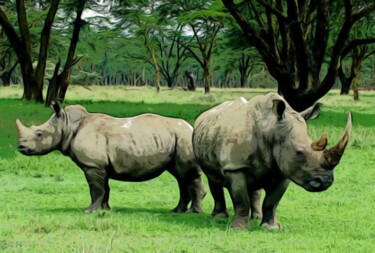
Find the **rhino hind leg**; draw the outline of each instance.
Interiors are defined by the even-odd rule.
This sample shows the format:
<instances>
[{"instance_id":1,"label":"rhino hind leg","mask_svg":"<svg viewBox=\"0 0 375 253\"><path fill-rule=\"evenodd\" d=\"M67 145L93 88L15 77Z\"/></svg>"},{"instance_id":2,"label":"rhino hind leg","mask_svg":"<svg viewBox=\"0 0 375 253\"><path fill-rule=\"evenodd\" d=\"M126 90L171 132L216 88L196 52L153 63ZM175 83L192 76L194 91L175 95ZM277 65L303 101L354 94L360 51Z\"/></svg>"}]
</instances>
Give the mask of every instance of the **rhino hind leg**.
<instances>
[{"instance_id":1,"label":"rhino hind leg","mask_svg":"<svg viewBox=\"0 0 375 253\"><path fill-rule=\"evenodd\" d=\"M187 182L188 190L189 194L192 201L191 206L188 210L188 212L199 213L203 213L202 205L202 201L206 194L207 193L203 185L202 178L199 176Z\"/></svg>"},{"instance_id":2,"label":"rhino hind leg","mask_svg":"<svg viewBox=\"0 0 375 253\"><path fill-rule=\"evenodd\" d=\"M256 219L261 220L262 218L261 198L261 190L256 190L258 191L250 191L249 193L250 201L251 219Z\"/></svg>"},{"instance_id":3,"label":"rhino hind leg","mask_svg":"<svg viewBox=\"0 0 375 253\"><path fill-rule=\"evenodd\" d=\"M230 227L240 229L245 228L248 226L250 206L250 199L247 186L246 177L244 173L239 170L234 171L227 171L226 174L229 183L228 185L228 189L233 203L235 214L233 222L232 222Z\"/></svg>"},{"instance_id":4,"label":"rhino hind leg","mask_svg":"<svg viewBox=\"0 0 375 253\"><path fill-rule=\"evenodd\" d=\"M228 216L228 212L226 206L225 198L224 193L224 189L222 185L216 183L209 179L208 178L209 187L214 200L214 208L212 213L212 217L215 218L227 218Z\"/></svg>"},{"instance_id":5,"label":"rhino hind leg","mask_svg":"<svg viewBox=\"0 0 375 253\"><path fill-rule=\"evenodd\" d=\"M108 202L109 196L109 188L108 179L104 170L103 171L99 169L90 168L88 169L84 169L86 179L88 183L90 191L91 199L91 205L84 211L87 213L95 212L96 211L109 208Z\"/></svg>"},{"instance_id":6,"label":"rhino hind leg","mask_svg":"<svg viewBox=\"0 0 375 253\"><path fill-rule=\"evenodd\" d=\"M180 156L177 156L176 160L173 166L168 170L176 179L178 183L180 193L180 197L178 205L171 211L179 213L186 212L202 213L203 211L201 204L203 199L206 194L202 181L201 177L200 168L196 163L188 159L184 159ZM187 207L191 201L191 207L189 208Z\"/></svg>"},{"instance_id":7,"label":"rhino hind leg","mask_svg":"<svg viewBox=\"0 0 375 253\"><path fill-rule=\"evenodd\" d=\"M108 180L106 180L105 185L105 192L102 203L101 208L104 210L111 210L110 206L109 205L109 199L110 189Z\"/></svg>"}]
</instances>

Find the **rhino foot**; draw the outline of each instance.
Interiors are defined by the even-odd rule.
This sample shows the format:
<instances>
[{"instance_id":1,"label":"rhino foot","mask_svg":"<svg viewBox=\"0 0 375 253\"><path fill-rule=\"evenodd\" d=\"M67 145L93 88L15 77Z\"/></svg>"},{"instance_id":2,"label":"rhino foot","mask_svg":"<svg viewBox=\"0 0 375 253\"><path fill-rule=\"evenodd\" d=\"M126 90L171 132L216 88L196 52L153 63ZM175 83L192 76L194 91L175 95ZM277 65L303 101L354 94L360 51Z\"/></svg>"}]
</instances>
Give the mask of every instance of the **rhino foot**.
<instances>
[{"instance_id":1,"label":"rhino foot","mask_svg":"<svg viewBox=\"0 0 375 253\"><path fill-rule=\"evenodd\" d=\"M204 212L202 208L200 207L192 207L194 208L190 208L185 212L190 213L203 213Z\"/></svg>"},{"instance_id":2,"label":"rhino foot","mask_svg":"<svg viewBox=\"0 0 375 253\"><path fill-rule=\"evenodd\" d=\"M212 213L212 217L215 218L228 218L228 216L229 216L227 211L222 212Z\"/></svg>"},{"instance_id":3,"label":"rhino foot","mask_svg":"<svg viewBox=\"0 0 375 253\"><path fill-rule=\"evenodd\" d=\"M233 222L231 224L231 228L236 229L244 229L248 227L248 222L247 218L235 218Z\"/></svg>"},{"instance_id":4,"label":"rhino foot","mask_svg":"<svg viewBox=\"0 0 375 253\"><path fill-rule=\"evenodd\" d=\"M187 208L185 206L184 208L180 207L177 207L173 209L172 212L177 213L183 213L187 212Z\"/></svg>"},{"instance_id":5,"label":"rhino foot","mask_svg":"<svg viewBox=\"0 0 375 253\"><path fill-rule=\"evenodd\" d=\"M261 220L262 218L262 213L254 212L252 212L251 215L251 219L257 220Z\"/></svg>"},{"instance_id":6,"label":"rhino foot","mask_svg":"<svg viewBox=\"0 0 375 253\"><path fill-rule=\"evenodd\" d=\"M262 223L261 226L262 228L270 230L281 230L283 229L282 225L278 222L275 222L271 224L267 223Z\"/></svg>"},{"instance_id":7,"label":"rhino foot","mask_svg":"<svg viewBox=\"0 0 375 253\"><path fill-rule=\"evenodd\" d=\"M107 211L111 210L109 206L110 205L106 205L102 207L96 206L91 206L85 209L84 213L87 214L93 213L99 211Z\"/></svg>"}]
</instances>

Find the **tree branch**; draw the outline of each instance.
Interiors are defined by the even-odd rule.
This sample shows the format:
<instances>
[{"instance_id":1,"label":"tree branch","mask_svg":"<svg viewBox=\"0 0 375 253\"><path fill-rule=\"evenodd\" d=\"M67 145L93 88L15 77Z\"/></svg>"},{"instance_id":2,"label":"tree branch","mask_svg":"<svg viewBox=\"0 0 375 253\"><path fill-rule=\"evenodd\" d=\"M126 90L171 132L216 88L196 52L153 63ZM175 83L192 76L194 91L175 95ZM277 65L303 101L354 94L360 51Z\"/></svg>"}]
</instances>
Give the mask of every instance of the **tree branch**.
<instances>
[{"instance_id":1,"label":"tree branch","mask_svg":"<svg viewBox=\"0 0 375 253\"><path fill-rule=\"evenodd\" d=\"M267 2L266 2L263 0L257 0L258 3L265 7L266 10L270 12L275 16L279 19L277 20L282 20L283 22L287 22L288 18L284 16L282 12L279 9L275 8Z\"/></svg>"},{"instance_id":2,"label":"tree branch","mask_svg":"<svg viewBox=\"0 0 375 253\"><path fill-rule=\"evenodd\" d=\"M341 54L341 58L343 58L353 49L358 46L366 44L370 44L375 43L375 38L369 38L365 39L355 39L349 42L347 45L343 50Z\"/></svg>"},{"instance_id":3,"label":"tree branch","mask_svg":"<svg viewBox=\"0 0 375 253\"><path fill-rule=\"evenodd\" d=\"M299 14L298 7L295 0L287 0L288 10L288 17L291 23L289 26L292 35L291 38L293 42L294 47L296 51L295 55L296 57L298 68L299 84L299 88L303 90L309 85L308 75L309 71L309 67L310 65L308 60L307 49L304 39L304 35L303 35L301 23L299 19Z\"/></svg>"}]
</instances>

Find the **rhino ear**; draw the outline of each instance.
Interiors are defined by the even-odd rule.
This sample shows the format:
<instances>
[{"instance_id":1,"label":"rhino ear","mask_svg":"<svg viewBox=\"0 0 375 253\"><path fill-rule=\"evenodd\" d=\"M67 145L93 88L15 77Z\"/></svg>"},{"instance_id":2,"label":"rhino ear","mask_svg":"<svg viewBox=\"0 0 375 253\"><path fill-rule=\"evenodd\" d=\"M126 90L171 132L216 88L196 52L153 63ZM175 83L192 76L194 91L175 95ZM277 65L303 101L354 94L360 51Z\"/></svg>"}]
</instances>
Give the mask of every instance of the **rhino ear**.
<instances>
[{"instance_id":1,"label":"rhino ear","mask_svg":"<svg viewBox=\"0 0 375 253\"><path fill-rule=\"evenodd\" d=\"M56 101L51 101L51 107L54 111L56 115L56 117L60 117L61 115L62 108L61 107L60 103Z\"/></svg>"},{"instance_id":2,"label":"rhino ear","mask_svg":"<svg viewBox=\"0 0 375 253\"><path fill-rule=\"evenodd\" d=\"M273 113L277 116L278 120L281 120L284 116L284 112L286 108L285 102L282 100L273 100L273 105L272 109Z\"/></svg>"},{"instance_id":3,"label":"rhino ear","mask_svg":"<svg viewBox=\"0 0 375 253\"><path fill-rule=\"evenodd\" d=\"M320 103L315 103L314 105L301 112L300 115L306 120L310 119L314 119L318 117L320 113L320 107L324 104Z\"/></svg>"}]
</instances>

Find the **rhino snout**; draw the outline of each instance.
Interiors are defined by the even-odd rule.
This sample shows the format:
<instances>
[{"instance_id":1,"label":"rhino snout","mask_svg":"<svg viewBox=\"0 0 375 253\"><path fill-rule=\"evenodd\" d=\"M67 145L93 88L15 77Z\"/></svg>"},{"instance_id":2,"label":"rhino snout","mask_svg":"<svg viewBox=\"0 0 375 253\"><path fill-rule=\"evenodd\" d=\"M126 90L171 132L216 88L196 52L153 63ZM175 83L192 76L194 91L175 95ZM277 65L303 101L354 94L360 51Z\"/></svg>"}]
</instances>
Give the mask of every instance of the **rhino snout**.
<instances>
[{"instance_id":1,"label":"rhino snout","mask_svg":"<svg viewBox=\"0 0 375 253\"><path fill-rule=\"evenodd\" d=\"M21 144L19 144L17 149L18 149L19 152L25 155L31 155L35 152L34 151L26 146L25 146Z\"/></svg>"},{"instance_id":2,"label":"rhino snout","mask_svg":"<svg viewBox=\"0 0 375 253\"><path fill-rule=\"evenodd\" d=\"M333 175L329 175L331 176L320 177L316 177L309 181L306 186L305 189L311 192L318 192L323 191L330 187L332 185L333 181Z\"/></svg>"}]
</instances>

